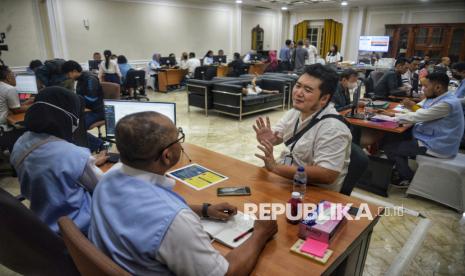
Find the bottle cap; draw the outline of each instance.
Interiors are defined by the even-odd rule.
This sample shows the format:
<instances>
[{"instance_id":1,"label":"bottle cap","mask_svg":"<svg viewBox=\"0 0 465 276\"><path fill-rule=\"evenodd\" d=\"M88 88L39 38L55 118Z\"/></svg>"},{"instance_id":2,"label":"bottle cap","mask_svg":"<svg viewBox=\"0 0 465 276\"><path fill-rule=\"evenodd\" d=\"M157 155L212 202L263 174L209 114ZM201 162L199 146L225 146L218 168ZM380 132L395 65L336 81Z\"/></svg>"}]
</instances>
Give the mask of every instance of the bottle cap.
<instances>
[{"instance_id":1,"label":"bottle cap","mask_svg":"<svg viewBox=\"0 0 465 276\"><path fill-rule=\"evenodd\" d=\"M305 168L303 166L299 166L298 169L299 172L301 172L305 171Z\"/></svg>"},{"instance_id":2,"label":"bottle cap","mask_svg":"<svg viewBox=\"0 0 465 276\"><path fill-rule=\"evenodd\" d=\"M301 197L301 194L298 192L292 192L292 198L296 199Z\"/></svg>"}]
</instances>

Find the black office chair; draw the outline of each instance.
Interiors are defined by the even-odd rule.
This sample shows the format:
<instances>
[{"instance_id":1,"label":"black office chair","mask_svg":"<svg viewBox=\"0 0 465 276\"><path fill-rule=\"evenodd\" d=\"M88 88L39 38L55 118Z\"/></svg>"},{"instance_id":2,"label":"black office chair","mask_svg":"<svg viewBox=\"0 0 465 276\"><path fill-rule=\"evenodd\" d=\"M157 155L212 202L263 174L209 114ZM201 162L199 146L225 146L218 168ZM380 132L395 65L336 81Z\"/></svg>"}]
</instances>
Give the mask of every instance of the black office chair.
<instances>
[{"instance_id":1,"label":"black office chair","mask_svg":"<svg viewBox=\"0 0 465 276\"><path fill-rule=\"evenodd\" d=\"M194 79L205 80L205 75L208 68L208 66L200 66L196 68L194 72Z\"/></svg>"},{"instance_id":2,"label":"black office chair","mask_svg":"<svg viewBox=\"0 0 465 276\"><path fill-rule=\"evenodd\" d=\"M122 98L129 99L133 99L137 100L144 99L149 102L149 98L146 95L146 82L145 77L146 73L144 70L140 70L130 69L127 73L125 80L122 86L123 88L123 93L125 94L129 94L129 89L133 89L134 93L132 97L128 96Z\"/></svg>"},{"instance_id":3,"label":"black office chair","mask_svg":"<svg viewBox=\"0 0 465 276\"><path fill-rule=\"evenodd\" d=\"M204 80L211 80L215 77L217 76L217 67L215 66L207 66L204 76Z\"/></svg>"},{"instance_id":4,"label":"black office chair","mask_svg":"<svg viewBox=\"0 0 465 276\"><path fill-rule=\"evenodd\" d=\"M349 165L347 174L345 177L340 193L350 196L353 189L367 168L369 159L361 147L352 142L351 147L350 163Z\"/></svg>"},{"instance_id":5,"label":"black office chair","mask_svg":"<svg viewBox=\"0 0 465 276\"><path fill-rule=\"evenodd\" d=\"M365 93L364 97L369 98L373 98L375 97L374 93L373 93L376 86L381 79L384 75L384 72L380 71L372 71L369 75L365 82Z\"/></svg>"},{"instance_id":6,"label":"black office chair","mask_svg":"<svg viewBox=\"0 0 465 276\"><path fill-rule=\"evenodd\" d=\"M0 263L10 269L18 273L25 275L79 275L79 274L71 258L68 254L66 248L62 239L51 231L49 227L38 219L33 213L10 194L1 188L0 190Z\"/></svg>"}]
</instances>

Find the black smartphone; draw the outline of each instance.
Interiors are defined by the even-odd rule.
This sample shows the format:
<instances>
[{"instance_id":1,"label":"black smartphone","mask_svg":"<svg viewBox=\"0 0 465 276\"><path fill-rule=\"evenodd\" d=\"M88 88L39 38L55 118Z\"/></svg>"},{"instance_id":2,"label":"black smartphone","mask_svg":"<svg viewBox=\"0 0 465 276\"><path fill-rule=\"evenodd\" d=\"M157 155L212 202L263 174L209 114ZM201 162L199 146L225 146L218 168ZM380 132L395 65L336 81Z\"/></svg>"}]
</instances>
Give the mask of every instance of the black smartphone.
<instances>
[{"instance_id":1,"label":"black smartphone","mask_svg":"<svg viewBox=\"0 0 465 276\"><path fill-rule=\"evenodd\" d=\"M245 187L222 187L217 189L217 195L220 196L236 196L251 195L251 192L249 187L243 186Z\"/></svg>"}]
</instances>

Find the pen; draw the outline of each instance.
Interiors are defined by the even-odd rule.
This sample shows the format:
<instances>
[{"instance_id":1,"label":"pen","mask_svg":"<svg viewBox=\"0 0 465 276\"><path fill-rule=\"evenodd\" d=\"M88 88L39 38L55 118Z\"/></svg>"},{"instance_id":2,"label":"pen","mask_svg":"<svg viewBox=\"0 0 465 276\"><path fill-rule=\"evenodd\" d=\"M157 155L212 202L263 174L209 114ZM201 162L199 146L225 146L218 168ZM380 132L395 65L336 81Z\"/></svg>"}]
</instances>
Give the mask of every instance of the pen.
<instances>
[{"instance_id":1,"label":"pen","mask_svg":"<svg viewBox=\"0 0 465 276\"><path fill-rule=\"evenodd\" d=\"M250 233L252 233L254 229L255 228L250 228L249 230L241 234L237 237L233 239L233 242L237 242L244 237Z\"/></svg>"}]
</instances>

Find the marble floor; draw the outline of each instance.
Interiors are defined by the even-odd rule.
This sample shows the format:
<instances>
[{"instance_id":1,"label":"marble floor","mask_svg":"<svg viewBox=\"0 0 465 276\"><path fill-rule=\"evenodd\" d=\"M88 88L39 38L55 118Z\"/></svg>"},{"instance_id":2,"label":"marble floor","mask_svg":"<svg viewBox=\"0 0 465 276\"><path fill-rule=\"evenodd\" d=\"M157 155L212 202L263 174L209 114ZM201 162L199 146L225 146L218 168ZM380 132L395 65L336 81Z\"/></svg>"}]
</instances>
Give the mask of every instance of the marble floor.
<instances>
[{"instance_id":1,"label":"marble floor","mask_svg":"<svg viewBox=\"0 0 465 276\"><path fill-rule=\"evenodd\" d=\"M359 193L383 200L398 205L402 205L407 208L418 211L431 220L432 224L424 241L418 253L412 261L404 275L465 275L465 224L460 225L459 221L462 215L453 210L430 201L419 198L406 197L404 191L393 188L389 194L389 198L384 198L358 189L354 189ZM258 166L263 166L262 162L253 155L258 152L252 126L258 115L246 116L241 122L235 118L219 114L212 111L206 118L202 109L191 107L191 111L187 112L186 91L181 91L166 93L158 93L148 92L151 100L177 102L177 125L182 127L186 135L186 141ZM382 217L374 230L371 241L364 271L364 275L383 275L405 243L420 219L409 215L397 216ZM8 177L0 179L0 186L15 194L19 193L17 179ZM283 114L284 110L276 110L265 113L270 117L272 124L278 121ZM0 275L16 275L11 272L0 266Z\"/></svg>"}]
</instances>

